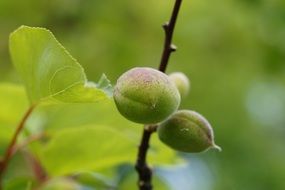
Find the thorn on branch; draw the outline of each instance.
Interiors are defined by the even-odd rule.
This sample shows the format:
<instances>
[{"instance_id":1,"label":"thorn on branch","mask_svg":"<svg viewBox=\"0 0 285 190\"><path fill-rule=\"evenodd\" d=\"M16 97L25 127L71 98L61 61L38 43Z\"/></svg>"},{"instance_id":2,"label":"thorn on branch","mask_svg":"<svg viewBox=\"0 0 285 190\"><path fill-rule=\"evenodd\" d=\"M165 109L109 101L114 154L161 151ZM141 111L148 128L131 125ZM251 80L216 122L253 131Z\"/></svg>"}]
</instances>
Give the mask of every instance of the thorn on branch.
<instances>
[{"instance_id":1,"label":"thorn on branch","mask_svg":"<svg viewBox=\"0 0 285 190\"><path fill-rule=\"evenodd\" d=\"M170 49L173 53L174 52L177 50L177 47L173 44L170 45Z\"/></svg>"},{"instance_id":2,"label":"thorn on branch","mask_svg":"<svg viewBox=\"0 0 285 190\"><path fill-rule=\"evenodd\" d=\"M162 25L162 26L165 32L167 32L169 27L169 22L167 22Z\"/></svg>"}]
</instances>

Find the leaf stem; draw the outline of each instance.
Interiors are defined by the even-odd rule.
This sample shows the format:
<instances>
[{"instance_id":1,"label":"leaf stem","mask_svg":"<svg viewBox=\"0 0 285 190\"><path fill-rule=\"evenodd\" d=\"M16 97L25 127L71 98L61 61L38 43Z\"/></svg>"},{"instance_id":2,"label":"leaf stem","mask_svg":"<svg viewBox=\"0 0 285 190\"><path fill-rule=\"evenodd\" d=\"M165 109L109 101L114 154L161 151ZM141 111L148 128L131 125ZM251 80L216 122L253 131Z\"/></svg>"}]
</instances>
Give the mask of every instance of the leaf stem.
<instances>
[{"instance_id":1,"label":"leaf stem","mask_svg":"<svg viewBox=\"0 0 285 190\"><path fill-rule=\"evenodd\" d=\"M152 169L148 166L146 158L147 156L147 152L149 148L149 143L152 133L156 131L157 125L147 125L149 126L145 126L143 132L139 148L136 165L135 167L137 172L138 172L139 177L138 184L140 190L152 190ZM174 6L171 17L169 22L165 23L163 26L164 32L165 30L165 37L163 53L162 53L160 65L159 66L159 70L164 73L168 64L171 53L175 51L176 50L176 46L172 44L172 38L177 18L179 11L181 6L182 0L176 0Z\"/></svg>"},{"instance_id":2,"label":"leaf stem","mask_svg":"<svg viewBox=\"0 0 285 190\"><path fill-rule=\"evenodd\" d=\"M38 158L31 154L32 153L27 152L26 156L27 158L27 159L31 165L31 168L35 176L38 181L39 184L41 184L45 182L47 179L48 181L48 176L46 172L38 159Z\"/></svg>"},{"instance_id":3,"label":"leaf stem","mask_svg":"<svg viewBox=\"0 0 285 190\"><path fill-rule=\"evenodd\" d=\"M0 163L0 190L3 188L1 188L2 182L1 183L3 176L3 175L5 171L14 152L15 146L19 135L24 127L25 124L27 120L33 111L36 106L35 103L33 106L32 104L26 112L22 119L18 125L16 130L13 136L7 149L6 150L5 154L2 161Z\"/></svg>"}]
</instances>

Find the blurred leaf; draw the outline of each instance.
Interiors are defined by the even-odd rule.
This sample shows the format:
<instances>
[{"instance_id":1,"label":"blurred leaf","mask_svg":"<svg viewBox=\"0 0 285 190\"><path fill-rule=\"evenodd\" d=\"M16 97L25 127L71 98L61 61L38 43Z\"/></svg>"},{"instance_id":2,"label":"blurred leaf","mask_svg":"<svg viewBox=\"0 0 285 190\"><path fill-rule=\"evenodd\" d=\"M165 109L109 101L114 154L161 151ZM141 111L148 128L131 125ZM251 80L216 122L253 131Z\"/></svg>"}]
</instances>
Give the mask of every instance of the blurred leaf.
<instances>
[{"instance_id":1,"label":"blurred leaf","mask_svg":"<svg viewBox=\"0 0 285 190\"><path fill-rule=\"evenodd\" d=\"M63 178L54 178L46 182L40 189L41 190L79 190L81 189L79 184L78 184L74 181L71 179L65 178L61 177Z\"/></svg>"},{"instance_id":2,"label":"blurred leaf","mask_svg":"<svg viewBox=\"0 0 285 190\"><path fill-rule=\"evenodd\" d=\"M114 186L113 182L109 179L108 179L104 176L98 173L90 172L81 172L75 176L76 181L80 183L83 186L85 186L91 189L102 190L113 189L114 187Z\"/></svg>"},{"instance_id":3,"label":"blurred leaf","mask_svg":"<svg viewBox=\"0 0 285 190\"><path fill-rule=\"evenodd\" d=\"M29 177L25 177L21 178L16 178L10 181L9 182L4 188L3 190L31 190L31 185L33 182L33 180L28 178Z\"/></svg>"},{"instance_id":4,"label":"blurred leaf","mask_svg":"<svg viewBox=\"0 0 285 190\"><path fill-rule=\"evenodd\" d=\"M169 164L173 164L182 163L184 160L176 154L178 153L162 143L159 139L157 135L157 133L154 133L151 138L151 145L148 154L149 163L154 164L152 165L159 166Z\"/></svg>"},{"instance_id":5,"label":"blurred leaf","mask_svg":"<svg viewBox=\"0 0 285 190\"><path fill-rule=\"evenodd\" d=\"M20 120L24 113L28 107L28 103L25 92L23 87L18 85L7 83L0 83L0 106L1 104L0 113L0 155L2 155L4 150L6 147L14 131L16 126Z\"/></svg>"},{"instance_id":6,"label":"blurred leaf","mask_svg":"<svg viewBox=\"0 0 285 190\"><path fill-rule=\"evenodd\" d=\"M113 100L106 99L106 100L93 103L85 104L63 104L44 106L40 107L41 114L44 118L41 119L45 121L45 129L49 134L57 133L59 129L79 127L78 126L93 124L106 126L121 130L129 135L133 135L139 137L142 127L141 125L129 121L122 116L117 110Z\"/></svg>"},{"instance_id":7,"label":"blurred leaf","mask_svg":"<svg viewBox=\"0 0 285 190\"><path fill-rule=\"evenodd\" d=\"M53 138L60 130L67 130L70 128L78 128L78 126L86 125L101 126L108 126L108 128L112 128L121 132L129 138L133 139L137 146L140 140L143 127L142 125L131 122L125 119L117 110L115 105L113 101L109 100L104 100L106 101L102 101L90 104L70 104L52 105L47 107L43 107L43 111L45 116L42 120L46 121L45 127L45 131ZM152 134L150 150L148 155L151 164L158 165L173 164L181 161L181 159L177 156L177 152L165 146L158 138L156 133ZM137 151L137 147L133 147L130 151L135 152ZM40 145L37 149L41 149Z\"/></svg>"},{"instance_id":8,"label":"blurred leaf","mask_svg":"<svg viewBox=\"0 0 285 190\"><path fill-rule=\"evenodd\" d=\"M35 183L36 179L32 169L32 166L28 156L26 152L22 151L18 151L12 158L9 164L7 169L4 174L3 179L3 185L5 190L26 190L28 186L30 186Z\"/></svg>"},{"instance_id":9,"label":"blurred leaf","mask_svg":"<svg viewBox=\"0 0 285 190\"><path fill-rule=\"evenodd\" d=\"M134 155L136 148L135 143L119 132L107 127L91 126L83 126L81 127L59 131L43 149L40 155L41 160L44 166L51 175L64 175L83 171L98 170L114 166L120 163L132 161L135 159Z\"/></svg>"},{"instance_id":10,"label":"blurred leaf","mask_svg":"<svg viewBox=\"0 0 285 190\"><path fill-rule=\"evenodd\" d=\"M51 32L43 28L35 28L24 26L22 26L10 35L10 50L13 62L17 70L20 74L24 81L30 101L34 103L44 99L55 100L61 102L92 102L104 99L106 98L106 94L104 90L98 89L96 84L87 81L83 68L81 66L64 48L55 38ZM104 84L110 81L104 80ZM105 84L103 87L110 86Z\"/></svg>"},{"instance_id":11,"label":"blurred leaf","mask_svg":"<svg viewBox=\"0 0 285 190\"><path fill-rule=\"evenodd\" d=\"M22 115L26 110L28 107L28 103L25 92L24 88L22 86L10 83L0 83L0 103L1 107L0 112L0 121L9 124L13 124L18 123L18 121L22 116Z\"/></svg>"}]
</instances>

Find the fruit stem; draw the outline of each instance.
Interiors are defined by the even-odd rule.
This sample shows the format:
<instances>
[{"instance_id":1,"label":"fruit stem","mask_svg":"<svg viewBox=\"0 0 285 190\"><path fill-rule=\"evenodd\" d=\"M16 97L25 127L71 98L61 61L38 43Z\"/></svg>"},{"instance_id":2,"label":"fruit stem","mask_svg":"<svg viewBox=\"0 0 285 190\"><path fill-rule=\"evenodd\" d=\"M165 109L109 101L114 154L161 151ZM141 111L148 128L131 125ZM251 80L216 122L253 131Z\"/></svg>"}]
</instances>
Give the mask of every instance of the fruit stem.
<instances>
[{"instance_id":1,"label":"fruit stem","mask_svg":"<svg viewBox=\"0 0 285 190\"><path fill-rule=\"evenodd\" d=\"M6 150L5 154L3 158L0 163L0 190L2 189L1 187L2 183L3 173L4 173L15 150L15 146L19 135L24 127L25 124L27 120L33 111L36 106L35 103L33 106L32 104L26 112L22 119L18 125L16 130L7 149Z\"/></svg>"},{"instance_id":2,"label":"fruit stem","mask_svg":"<svg viewBox=\"0 0 285 190\"><path fill-rule=\"evenodd\" d=\"M149 148L149 143L152 133L156 131L157 125L148 125L144 127L144 128L140 144L137 158L137 162L135 167L138 173L139 177L138 183L139 189L140 190L152 190L152 170L148 165L146 160L147 152ZM163 26L163 28L165 32L165 37L163 53L162 54L160 63L158 71L165 72L166 68L168 64L171 53L175 51L176 50L176 46L172 44L172 38L177 18L179 11L181 6L182 0L176 0L174 6L171 17L169 22L165 23Z\"/></svg>"}]
</instances>

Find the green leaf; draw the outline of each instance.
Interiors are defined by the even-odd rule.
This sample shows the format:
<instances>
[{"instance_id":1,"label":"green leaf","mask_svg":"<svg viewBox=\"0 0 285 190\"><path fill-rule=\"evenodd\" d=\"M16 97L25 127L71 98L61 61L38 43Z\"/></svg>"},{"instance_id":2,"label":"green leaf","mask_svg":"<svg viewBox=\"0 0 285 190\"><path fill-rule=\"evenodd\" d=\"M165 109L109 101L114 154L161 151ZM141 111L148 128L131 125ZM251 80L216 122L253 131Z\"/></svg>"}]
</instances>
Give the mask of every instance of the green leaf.
<instances>
[{"instance_id":1,"label":"green leaf","mask_svg":"<svg viewBox=\"0 0 285 190\"><path fill-rule=\"evenodd\" d=\"M112 180L101 174L93 172L82 172L75 175L74 178L79 184L88 188L89 189L103 190L110 189L114 189L115 184L114 183Z\"/></svg>"},{"instance_id":2,"label":"green leaf","mask_svg":"<svg viewBox=\"0 0 285 190\"><path fill-rule=\"evenodd\" d=\"M100 79L96 85L97 85L96 87L103 90L107 95L111 97L113 94L113 88L110 81L105 74L102 74L102 75Z\"/></svg>"},{"instance_id":3,"label":"green leaf","mask_svg":"<svg viewBox=\"0 0 285 190\"><path fill-rule=\"evenodd\" d=\"M131 139L135 141L137 146L139 144L141 137L143 126L129 121L119 114L113 101L108 100L98 102L89 104L68 104L52 105L43 107L42 114L38 114L44 118L40 118L46 123L42 126L49 137L53 138L62 130L66 131L68 130L72 130L75 128L81 128L81 126L87 126L87 125L95 127L100 126L106 126L114 130L118 130L126 136ZM148 154L149 163L153 165L163 165L176 163L182 160L177 156L177 152L169 148L162 143L158 138L156 133L154 133L151 138L150 147ZM134 154L136 154L138 150L136 146L135 146L128 150ZM40 144L35 151L38 152L42 149L42 145ZM135 157L132 161L132 164L135 160ZM33 116L37 116L34 113Z\"/></svg>"},{"instance_id":4,"label":"green leaf","mask_svg":"<svg viewBox=\"0 0 285 190\"><path fill-rule=\"evenodd\" d=\"M11 125L17 124L22 116L25 112L28 107L28 103L24 88L22 86L14 84L8 83L0 83L0 103L1 107L0 112L0 122L3 123Z\"/></svg>"},{"instance_id":5,"label":"green leaf","mask_svg":"<svg viewBox=\"0 0 285 190\"><path fill-rule=\"evenodd\" d=\"M56 133L60 130L64 128L76 128L80 126L87 125L102 125L118 129L132 135L136 135L139 140L142 127L142 125L131 122L124 118L118 111L113 100L107 99L106 100L93 103L85 104L63 104L51 105L39 107L42 113L41 115L45 117L41 119L45 121L45 131L51 134Z\"/></svg>"},{"instance_id":6,"label":"green leaf","mask_svg":"<svg viewBox=\"0 0 285 190\"><path fill-rule=\"evenodd\" d=\"M16 178L10 181L4 186L3 190L31 190L32 186L33 183L37 183L34 180L27 177L23 177L21 178Z\"/></svg>"},{"instance_id":7,"label":"green leaf","mask_svg":"<svg viewBox=\"0 0 285 190\"><path fill-rule=\"evenodd\" d=\"M59 131L43 149L40 155L40 159L47 170L51 175L64 175L78 172L94 170L98 171L118 164L124 162L129 162L135 160L135 151L130 150L136 150L136 143L131 140L121 133L108 127L96 126L83 126L81 127L68 129Z\"/></svg>"},{"instance_id":8,"label":"green leaf","mask_svg":"<svg viewBox=\"0 0 285 190\"><path fill-rule=\"evenodd\" d=\"M28 186L35 184L36 179L34 173L32 163L30 159L30 157L27 152L23 151L18 151L12 158L9 163L7 169L4 174L3 177L3 184L4 190L26 190Z\"/></svg>"},{"instance_id":9,"label":"green leaf","mask_svg":"<svg viewBox=\"0 0 285 190\"><path fill-rule=\"evenodd\" d=\"M28 103L24 88L18 85L6 83L0 83L0 106L1 104L0 111L0 158L2 154L3 156L4 151L6 148L11 138L18 123L22 117L28 107Z\"/></svg>"},{"instance_id":10,"label":"green leaf","mask_svg":"<svg viewBox=\"0 0 285 190\"><path fill-rule=\"evenodd\" d=\"M31 104L46 99L58 102L95 102L107 98L110 92L110 84L106 77L99 83L104 83L104 85L97 85L87 81L86 76L82 67L67 51L56 39L48 29L22 26L10 35L10 52L14 65L21 76L24 82ZM104 91L108 88L108 94ZM99 88L103 86L103 90Z\"/></svg>"},{"instance_id":11,"label":"green leaf","mask_svg":"<svg viewBox=\"0 0 285 190\"><path fill-rule=\"evenodd\" d=\"M41 186L40 190L80 190L84 188L81 188L79 184L76 183L73 179L65 177L61 177L59 178L53 178L47 181Z\"/></svg>"}]
</instances>

